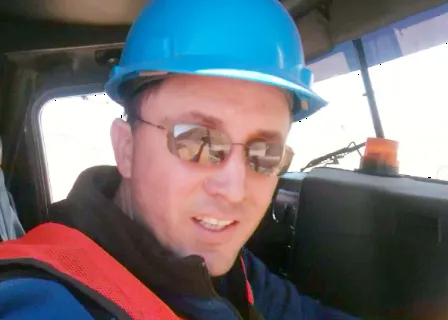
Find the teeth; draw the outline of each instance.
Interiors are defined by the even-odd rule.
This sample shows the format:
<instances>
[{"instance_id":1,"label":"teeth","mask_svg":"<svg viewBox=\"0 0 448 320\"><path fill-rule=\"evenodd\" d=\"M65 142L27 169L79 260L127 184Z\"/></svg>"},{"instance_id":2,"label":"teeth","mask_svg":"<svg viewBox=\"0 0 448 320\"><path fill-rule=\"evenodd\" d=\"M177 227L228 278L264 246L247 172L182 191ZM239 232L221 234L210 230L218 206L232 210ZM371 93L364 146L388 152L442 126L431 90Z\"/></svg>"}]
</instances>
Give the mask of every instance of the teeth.
<instances>
[{"instance_id":1,"label":"teeth","mask_svg":"<svg viewBox=\"0 0 448 320\"><path fill-rule=\"evenodd\" d=\"M233 223L235 221L231 220L218 220L214 218L208 217L196 217L195 219L203 226L208 229L213 230L219 230Z\"/></svg>"},{"instance_id":2,"label":"teeth","mask_svg":"<svg viewBox=\"0 0 448 320\"><path fill-rule=\"evenodd\" d=\"M207 229L212 230L220 230L225 228L225 226L214 225L206 223L207 222L199 221L200 224Z\"/></svg>"}]
</instances>

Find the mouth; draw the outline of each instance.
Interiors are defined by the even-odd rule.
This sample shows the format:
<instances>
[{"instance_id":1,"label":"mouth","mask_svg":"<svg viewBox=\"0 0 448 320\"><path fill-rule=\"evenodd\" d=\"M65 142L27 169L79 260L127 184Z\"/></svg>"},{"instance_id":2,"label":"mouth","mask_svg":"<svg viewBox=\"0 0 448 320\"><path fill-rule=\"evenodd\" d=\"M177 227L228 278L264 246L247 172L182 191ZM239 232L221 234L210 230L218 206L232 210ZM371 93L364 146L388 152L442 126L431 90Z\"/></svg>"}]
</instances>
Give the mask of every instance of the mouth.
<instances>
[{"instance_id":1,"label":"mouth","mask_svg":"<svg viewBox=\"0 0 448 320\"><path fill-rule=\"evenodd\" d=\"M204 216L198 216L193 218L193 221L203 228L209 231L214 232L221 232L230 228L236 225L238 221L232 220L220 220L215 218Z\"/></svg>"}]
</instances>

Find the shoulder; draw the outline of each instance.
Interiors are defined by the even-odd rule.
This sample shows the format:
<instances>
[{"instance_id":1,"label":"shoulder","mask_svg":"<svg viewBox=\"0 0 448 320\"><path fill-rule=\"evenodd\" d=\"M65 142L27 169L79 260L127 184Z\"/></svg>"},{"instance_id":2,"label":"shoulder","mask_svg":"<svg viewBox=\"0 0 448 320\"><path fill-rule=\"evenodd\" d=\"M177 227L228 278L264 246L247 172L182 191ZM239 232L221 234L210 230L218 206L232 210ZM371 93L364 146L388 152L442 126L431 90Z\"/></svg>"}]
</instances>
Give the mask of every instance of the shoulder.
<instances>
[{"instance_id":1,"label":"shoulder","mask_svg":"<svg viewBox=\"0 0 448 320\"><path fill-rule=\"evenodd\" d=\"M69 290L59 283L48 279L24 278L3 278L0 282L0 301L2 301L2 306L0 306L0 311L1 319L9 320L22 319L65 319L69 320L82 319L93 319L89 312L83 306L72 294Z\"/></svg>"}]
</instances>

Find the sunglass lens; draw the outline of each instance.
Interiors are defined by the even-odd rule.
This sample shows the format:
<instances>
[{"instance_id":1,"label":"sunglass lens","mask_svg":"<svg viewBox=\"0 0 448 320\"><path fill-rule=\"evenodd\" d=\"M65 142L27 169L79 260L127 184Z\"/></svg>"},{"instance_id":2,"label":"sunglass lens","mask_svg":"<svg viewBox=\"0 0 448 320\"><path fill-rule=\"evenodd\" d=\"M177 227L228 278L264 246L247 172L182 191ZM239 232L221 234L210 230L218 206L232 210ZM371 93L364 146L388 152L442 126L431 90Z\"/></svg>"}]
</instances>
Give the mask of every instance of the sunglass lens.
<instances>
[{"instance_id":1,"label":"sunglass lens","mask_svg":"<svg viewBox=\"0 0 448 320\"><path fill-rule=\"evenodd\" d=\"M176 124L172 130L172 141L168 143L170 151L181 159L186 161L203 164L210 164L222 162L226 158L230 151L231 145L229 138L221 132L216 130L210 129L200 125L188 124Z\"/></svg>"},{"instance_id":2,"label":"sunglass lens","mask_svg":"<svg viewBox=\"0 0 448 320\"><path fill-rule=\"evenodd\" d=\"M189 124L177 124L172 127L168 141L168 147L171 153L183 160L190 162L202 164L213 164L223 162L231 151L232 144L228 136L219 130L210 129L201 125ZM286 172L290 164L293 154L291 149L278 142L255 141L248 144L246 149L248 162L252 169L259 173L267 175Z\"/></svg>"},{"instance_id":3,"label":"sunglass lens","mask_svg":"<svg viewBox=\"0 0 448 320\"><path fill-rule=\"evenodd\" d=\"M281 143L260 141L256 141L248 145L247 155L250 166L257 172L268 175L271 174L278 169L282 162L283 152L284 147Z\"/></svg>"}]
</instances>

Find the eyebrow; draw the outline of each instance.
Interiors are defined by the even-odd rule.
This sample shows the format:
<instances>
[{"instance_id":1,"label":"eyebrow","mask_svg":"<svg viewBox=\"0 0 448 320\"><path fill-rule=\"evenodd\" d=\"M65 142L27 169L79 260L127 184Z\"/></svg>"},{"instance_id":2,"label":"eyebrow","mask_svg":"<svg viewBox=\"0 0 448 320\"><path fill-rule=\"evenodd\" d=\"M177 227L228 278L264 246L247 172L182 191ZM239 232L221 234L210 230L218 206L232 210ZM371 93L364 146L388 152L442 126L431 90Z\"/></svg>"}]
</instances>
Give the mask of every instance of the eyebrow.
<instances>
[{"instance_id":1,"label":"eyebrow","mask_svg":"<svg viewBox=\"0 0 448 320\"><path fill-rule=\"evenodd\" d=\"M192 111L190 112L184 113L174 118L167 117L164 119L168 122L191 121L198 121L202 125L206 126L212 129L218 129L223 130L224 128L223 121L213 116L209 115L196 111ZM250 134L248 141L258 139L271 140L279 140L283 141L285 138L283 134L278 131L272 130L264 130L262 129Z\"/></svg>"},{"instance_id":2,"label":"eyebrow","mask_svg":"<svg viewBox=\"0 0 448 320\"><path fill-rule=\"evenodd\" d=\"M255 139L260 138L269 141L278 140L282 141L286 138L278 131L263 130L259 130L254 133L250 135L249 141Z\"/></svg>"},{"instance_id":3,"label":"eyebrow","mask_svg":"<svg viewBox=\"0 0 448 320\"><path fill-rule=\"evenodd\" d=\"M217 129L218 128L223 128L223 124L222 120L212 116L203 114L203 113L195 111L191 111L191 112L184 113L174 118L167 117L166 116L165 121L169 122L190 121L197 121L201 124L211 128Z\"/></svg>"}]
</instances>

